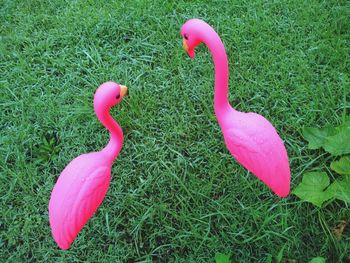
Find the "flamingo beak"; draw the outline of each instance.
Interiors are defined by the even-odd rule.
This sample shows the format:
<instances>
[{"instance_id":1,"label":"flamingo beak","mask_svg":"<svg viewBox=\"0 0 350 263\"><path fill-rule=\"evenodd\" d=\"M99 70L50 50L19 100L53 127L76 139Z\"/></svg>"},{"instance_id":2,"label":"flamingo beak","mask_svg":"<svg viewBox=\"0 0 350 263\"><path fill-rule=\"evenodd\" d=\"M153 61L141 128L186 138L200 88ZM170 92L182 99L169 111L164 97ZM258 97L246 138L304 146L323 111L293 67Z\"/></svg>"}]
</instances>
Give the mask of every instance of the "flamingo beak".
<instances>
[{"instance_id":1,"label":"flamingo beak","mask_svg":"<svg viewBox=\"0 0 350 263\"><path fill-rule=\"evenodd\" d=\"M192 59L194 58L194 50L191 50L188 46L187 42L184 38L183 40L183 46L185 50L186 51L188 56Z\"/></svg>"},{"instance_id":2,"label":"flamingo beak","mask_svg":"<svg viewBox=\"0 0 350 263\"><path fill-rule=\"evenodd\" d=\"M188 52L189 49L187 43L185 39L183 39L183 46L186 52Z\"/></svg>"},{"instance_id":3,"label":"flamingo beak","mask_svg":"<svg viewBox=\"0 0 350 263\"><path fill-rule=\"evenodd\" d=\"M120 92L122 97L129 95L128 94L128 88L126 86L122 85L120 85L120 89L121 91Z\"/></svg>"}]
</instances>

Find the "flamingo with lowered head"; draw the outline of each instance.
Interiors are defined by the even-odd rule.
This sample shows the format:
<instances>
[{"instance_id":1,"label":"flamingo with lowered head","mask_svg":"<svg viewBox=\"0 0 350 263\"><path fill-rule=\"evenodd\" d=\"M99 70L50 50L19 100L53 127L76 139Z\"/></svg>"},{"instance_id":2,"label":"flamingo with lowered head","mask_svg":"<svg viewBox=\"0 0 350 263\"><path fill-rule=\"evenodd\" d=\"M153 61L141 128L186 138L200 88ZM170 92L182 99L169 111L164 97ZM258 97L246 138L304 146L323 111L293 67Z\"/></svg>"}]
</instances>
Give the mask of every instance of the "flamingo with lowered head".
<instances>
[{"instance_id":1,"label":"flamingo with lowered head","mask_svg":"<svg viewBox=\"0 0 350 263\"><path fill-rule=\"evenodd\" d=\"M226 52L223 44L220 38L213 28L204 21L197 19L190 19L181 27L181 34L183 38L183 45L188 55L193 59L195 55L194 50L196 46L203 42L209 48L214 62L215 70L215 85L214 106L215 114L222 131L227 148L237 161L261 180L279 197L286 197L290 191L290 170L287 152L283 142L270 122L260 115L252 112L246 113L235 110L228 102L228 62Z\"/></svg>"},{"instance_id":2,"label":"flamingo with lowered head","mask_svg":"<svg viewBox=\"0 0 350 263\"><path fill-rule=\"evenodd\" d=\"M52 191L49 206L49 219L53 237L60 248L64 250L68 249L80 231L101 204L105 196L109 186L111 174L111 169L114 159L118 156L123 144L123 132L120 126L114 121L109 112L110 108L121 101L127 92L127 87L111 82L106 82L99 87L96 92L94 98L94 109L97 116L100 121L110 132L110 140L106 147L100 151L81 155L71 161L65 168L60 175Z\"/></svg>"}]
</instances>

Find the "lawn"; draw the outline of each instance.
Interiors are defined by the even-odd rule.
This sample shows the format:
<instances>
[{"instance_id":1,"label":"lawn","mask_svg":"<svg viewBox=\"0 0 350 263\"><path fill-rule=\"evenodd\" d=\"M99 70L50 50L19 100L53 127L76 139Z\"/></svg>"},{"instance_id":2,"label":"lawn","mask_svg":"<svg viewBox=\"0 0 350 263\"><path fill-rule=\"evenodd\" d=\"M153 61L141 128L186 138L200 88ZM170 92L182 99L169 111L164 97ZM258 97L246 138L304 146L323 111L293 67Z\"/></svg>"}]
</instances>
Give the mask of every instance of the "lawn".
<instances>
[{"instance_id":1,"label":"lawn","mask_svg":"<svg viewBox=\"0 0 350 263\"><path fill-rule=\"evenodd\" d=\"M331 159L321 151L310 151L300 133L304 126L338 125L342 115L350 111L350 5L348 1L194 1L188 2L126 1L16 1L2 0L1 4L0 157L0 262L213 262L217 253L230 254L232 262L267 262L271 258L278 262L278 256L298 262L306 262L316 256L322 256L330 262L349 262L350 248L349 233L338 241L331 231L341 220L350 218L349 206L339 200L318 208L291 195L284 199L278 198L262 183L238 164L227 150L213 111L213 64L209 52L203 45L198 48L194 60L189 59L183 50L179 27L189 18L202 18L212 25L220 35L227 50L230 66L230 102L237 110L259 112L272 122L284 141L289 155L292 174L292 190L298 185L305 170L325 170ZM111 184L104 202L82 231L69 251L59 251L52 237L48 220L48 203L51 191L62 169L77 155L101 149L108 142L108 134L94 115L92 102L96 87L109 79L128 86L130 95L111 112L123 129L125 136L124 146L113 167Z\"/></svg>"}]
</instances>

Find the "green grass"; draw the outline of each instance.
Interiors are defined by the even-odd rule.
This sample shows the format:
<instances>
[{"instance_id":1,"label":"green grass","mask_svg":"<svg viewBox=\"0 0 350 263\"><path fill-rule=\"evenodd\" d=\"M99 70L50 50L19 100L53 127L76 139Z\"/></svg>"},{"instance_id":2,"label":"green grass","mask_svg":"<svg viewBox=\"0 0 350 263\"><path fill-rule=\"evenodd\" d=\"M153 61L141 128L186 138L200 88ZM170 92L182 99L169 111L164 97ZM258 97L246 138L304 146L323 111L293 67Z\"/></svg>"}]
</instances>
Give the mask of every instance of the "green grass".
<instances>
[{"instance_id":1,"label":"green grass","mask_svg":"<svg viewBox=\"0 0 350 263\"><path fill-rule=\"evenodd\" d=\"M349 232L341 241L334 238L330 230L342 219L350 218L349 207L343 202L335 201L321 209L302 202L293 195L280 200L264 185L235 162L226 148L213 111L213 66L210 55L204 45L198 48L195 60L190 61L183 50L179 29L188 18L197 17L206 20L216 28L227 49L230 66L230 103L240 111L253 111L262 114L272 122L284 140L289 154L292 173L292 189L298 184L304 171L326 169L332 159L318 151L308 151L300 132L302 127L339 123L343 113L349 114L350 102L350 5L348 1L260 1L204 2L198 1L170 3L135 1L125 4L107 1L2 1L1 5L0 156L0 262L214 262L215 253L231 254L233 262L264 262L267 257L276 256L283 248L283 257L303 262L317 256L323 256L330 262L337 262L350 255ZM104 202L79 235L69 251L59 251L51 236L47 209L51 191L60 173L70 160L82 153L98 150L108 142L108 135L93 113L92 102L95 89L109 79L129 86L130 96L111 111L124 130L125 144L113 167L111 184Z\"/></svg>"}]
</instances>

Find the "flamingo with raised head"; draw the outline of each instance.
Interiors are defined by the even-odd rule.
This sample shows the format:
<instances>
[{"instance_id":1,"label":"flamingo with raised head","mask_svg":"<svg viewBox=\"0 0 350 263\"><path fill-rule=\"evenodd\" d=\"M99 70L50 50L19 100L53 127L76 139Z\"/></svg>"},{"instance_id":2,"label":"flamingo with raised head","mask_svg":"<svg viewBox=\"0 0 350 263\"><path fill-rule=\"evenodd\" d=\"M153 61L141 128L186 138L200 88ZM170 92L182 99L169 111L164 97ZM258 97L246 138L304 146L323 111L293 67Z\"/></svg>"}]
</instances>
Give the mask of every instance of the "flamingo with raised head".
<instances>
[{"instance_id":1,"label":"flamingo with raised head","mask_svg":"<svg viewBox=\"0 0 350 263\"><path fill-rule=\"evenodd\" d=\"M193 59L195 55L194 51L196 46L203 42L209 48L214 62L215 70L215 85L214 106L215 114L222 131L227 148L236 160L268 186L278 197L286 197L290 191L290 170L287 152L283 142L270 122L260 115L252 112L246 113L235 110L228 102L228 62L226 52L223 44L220 38L213 28L204 21L197 19L190 19L181 27L181 34L183 38L183 45L188 55Z\"/></svg>"},{"instance_id":2,"label":"flamingo with raised head","mask_svg":"<svg viewBox=\"0 0 350 263\"><path fill-rule=\"evenodd\" d=\"M127 87L111 82L106 82L99 87L96 92L94 98L94 109L97 116L101 123L109 130L110 136L110 140L107 146L100 151L81 155L71 161L65 168L60 175L52 191L49 206L49 219L53 237L60 248L64 250L68 249L80 231L101 204L108 190L110 182L112 163L118 155L123 145L123 132L120 126L114 121L109 112L110 108L121 101L127 92Z\"/></svg>"}]
</instances>

